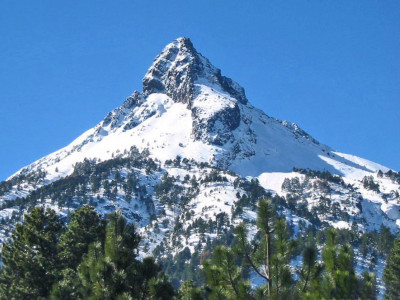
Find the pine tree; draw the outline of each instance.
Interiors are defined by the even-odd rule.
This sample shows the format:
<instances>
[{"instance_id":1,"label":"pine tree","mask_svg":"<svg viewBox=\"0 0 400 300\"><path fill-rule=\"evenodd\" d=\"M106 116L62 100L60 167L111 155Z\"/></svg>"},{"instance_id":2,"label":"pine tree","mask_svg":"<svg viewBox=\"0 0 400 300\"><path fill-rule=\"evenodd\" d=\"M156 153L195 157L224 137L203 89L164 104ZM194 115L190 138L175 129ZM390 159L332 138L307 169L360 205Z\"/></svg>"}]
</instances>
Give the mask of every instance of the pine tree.
<instances>
[{"instance_id":1,"label":"pine tree","mask_svg":"<svg viewBox=\"0 0 400 300\"><path fill-rule=\"evenodd\" d=\"M265 278L267 279L268 289L268 295L270 295L272 288L271 263L272 249L271 240L271 236L273 232L274 213L271 206L271 202L268 200L260 200L259 203L257 215L257 225L263 237L264 247L263 251L264 261Z\"/></svg>"},{"instance_id":2,"label":"pine tree","mask_svg":"<svg viewBox=\"0 0 400 300\"><path fill-rule=\"evenodd\" d=\"M385 299L400 299L400 234L394 242L394 245L390 252L389 256L387 260L383 278L386 288Z\"/></svg>"},{"instance_id":3,"label":"pine tree","mask_svg":"<svg viewBox=\"0 0 400 300\"><path fill-rule=\"evenodd\" d=\"M142 262L137 260L140 238L135 229L135 225L127 223L119 211L109 216L108 222L106 226L106 231L104 243L96 242L90 245L88 253L84 257L82 262L78 267L78 275L80 280L79 292L82 298L89 299L172 299L174 292L172 287L168 280L161 272L160 266L156 264L153 258L144 258Z\"/></svg>"},{"instance_id":4,"label":"pine tree","mask_svg":"<svg viewBox=\"0 0 400 300\"><path fill-rule=\"evenodd\" d=\"M12 242L3 244L2 255L2 261L3 265L0 277L0 298L9 299L43 299L48 297L53 283L57 281L61 266L57 254L57 240L59 235L63 228L62 222L53 210L36 207L29 214L25 215L25 224L16 224L16 228L12 233Z\"/></svg>"},{"instance_id":5,"label":"pine tree","mask_svg":"<svg viewBox=\"0 0 400 300\"><path fill-rule=\"evenodd\" d=\"M112 299L130 292L132 288L133 273L136 260L140 237L136 234L135 229L133 224L127 224L126 220L122 217L120 213L110 214L106 230L106 234L104 248L101 242L96 242L89 247L89 251L78 268L78 272L82 285L80 291L84 298L103 299Z\"/></svg>"},{"instance_id":6,"label":"pine tree","mask_svg":"<svg viewBox=\"0 0 400 300\"><path fill-rule=\"evenodd\" d=\"M248 241L245 225L243 223L236 228L236 250L247 262L255 273L265 280L265 286L261 286L255 293L257 299L263 299L266 297L271 297L279 299L290 297L295 297L295 290L291 288L293 285L293 280L290 265L290 261L295 244L289 235L287 225L284 219L277 217L269 200L260 200L257 215L257 225L261 239L253 241L252 246Z\"/></svg>"},{"instance_id":7,"label":"pine tree","mask_svg":"<svg viewBox=\"0 0 400 300\"><path fill-rule=\"evenodd\" d=\"M307 294L311 294L313 290L318 289L323 269L323 266L317 261L318 255L318 251L314 245L309 245L303 250L302 257L303 258L302 263L302 267L299 272L300 281L299 284L299 289L301 293Z\"/></svg>"},{"instance_id":8,"label":"pine tree","mask_svg":"<svg viewBox=\"0 0 400 300\"><path fill-rule=\"evenodd\" d=\"M59 280L53 284L53 287L50 295L50 299L55 300L60 300L79 299L80 297L79 290L80 284L76 269L66 268L61 271Z\"/></svg>"},{"instance_id":9,"label":"pine tree","mask_svg":"<svg viewBox=\"0 0 400 300\"><path fill-rule=\"evenodd\" d=\"M77 282L78 275L77 272L77 267L81 262L84 254L88 252L89 245L95 242L104 242L105 228L105 222L103 222L93 208L86 205L70 214L70 222L65 232L60 237L60 242L58 246L59 250L59 258L63 268L60 279L54 286L52 292L52 299L69 299L76 298L78 294L78 290L79 282Z\"/></svg>"},{"instance_id":10,"label":"pine tree","mask_svg":"<svg viewBox=\"0 0 400 300\"><path fill-rule=\"evenodd\" d=\"M81 261L84 254L88 252L88 248L90 244L96 241L101 241L104 237L105 224L101 220L99 216L95 211L93 207L86 205L73 212L70 215L70 222L66 231L60 236L59 251L60 260L67 266L72 269L75 269Z\"/></svg>"},{"instance_id":11,"label":"pine tree","mask_svg":"<svg viewBox=\"0 0 400 300\"><path fill-rule=\"evenodd\" d=\"M243 280L242 279L242 269L236 264L235 255L232 250L224 246L217 246L214 250L214 254L212 260L207 260L203 262L203 266L207 283L211 290L210 299L216 299L220 300L225 299L236 299L240 300L251 299L251 292L249 283Z\"/></svg>"},{"instance_id":12,"label":"pine tree","mask_svg":"<svg viewBox=\"0 0 400 300\"><path fill-rule=\"evenodd\" d=\"M110 273L110 268L106 265L105 258L103 252L103 248L100 242L96 242L90 245L88 253L84 257L83 262L78 266L79 286L75 287L75 289L79 289L79 294L85 299L109 299L108 287L106 285L106 275Z\"/></svg>"},{"instance_id":13,"label":"pine tree","mask_svg":"<svg viewBox=\"0 0 400 300\"><path fill-rule=\"evenodd\" d=\"M186 281L181 284L181 285L178 292L178 299L183 300L202 300L204 299L201 293L201 292L200 288L196 287L193 281Z\"/></svg>"},{"instance_id":14,"label":"pine tree","mask_svg":"<svg viewBox=\"0 0 400 300\"><path fill-rule=\"evenodd\" d=\"M386 258L390 251L393 246L393 244L395 236L391 233L389 228L383 225L381 225L380 231L378 236L377 247L379 254L383 255Z\"/></svg>"},{"instance_id":15,"label":"pine tree","mask_svg":"<svg viewBox=\"0 0 400 300\"><path fill-rule=\"evenodd\" d=\"M352 299L357 298L357 293L358 279L355 273L353 262L353 251L351 246L347 244L339 246L337 242L337 231L334 229L329 229L327 233L327 241L322 253L322 258L326 272L322 282L320 291L322 297L344 299Z\"/></svg>"},{"instance_id":16,"label":"pine tree","mask_svg":"<svg viewBox=\"0 0 400 300\"><path fill-rule=\"evenodd\" d=\"M287 229L287 225L284 219L281 218L276 221L274 225L273 246L273 253L271 257L272 271L271 275L273 284L273 294L275 298L279 299L283 299L291 296L293 292L291 288L294 282L292 276L290 265L290 259L295 245L293 241L290 239L289 234Z\"/></svg>"},{"instance_id":17,"label":"pine tree","mask_svg":"<svg viewBox=\"0 0 400 300\"><path fill-rule=\"evenodd\" d=\"M161 274L160 276L154 277L150 280L148 297L138 297L138 299L140 299L147 300L145 299L154 300L169 300L174 299L175 291L168 279L164 274Z\"/></svg>"},{"instance_id":18,"label":"pine tree","mask_svg":"<svg viewBox=\"0 0 400 300\"><path fill-rule=\"evenodd\" d=\"M361 299L366 299L371 300L376 299L376 274L365 271L363 274L363 279L359 282L360 284L360 290L359 294Z\"/></svg>"}]
</instances>

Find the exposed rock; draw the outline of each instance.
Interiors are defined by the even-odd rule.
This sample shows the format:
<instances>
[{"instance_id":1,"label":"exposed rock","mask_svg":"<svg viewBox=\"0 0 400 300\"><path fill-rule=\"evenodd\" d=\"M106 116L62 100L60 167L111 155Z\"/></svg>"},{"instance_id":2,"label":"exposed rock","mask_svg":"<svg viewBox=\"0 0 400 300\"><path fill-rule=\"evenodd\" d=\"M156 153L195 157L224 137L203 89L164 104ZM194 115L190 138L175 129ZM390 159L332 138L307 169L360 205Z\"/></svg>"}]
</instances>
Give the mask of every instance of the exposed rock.
<instances>
[{"instance_id":1,"label":"exposed rock","mask_svg":"<svg viewBox=\"0 0 400 300\"><path fill-rule=\"evenodd\" d=\"M194 84L198 81L204 79L212 84L220 86L222 90L226 92L243 104L247 103L244 89L231 79L221 75L221 71L210 63L210 61L197 52L189 38L180 38L165 47L161 54L157 56L153 64L143 79L143 92L147 95L154 93L165 93L175 101L190 104L195 97Z\"/></svg>"},{"instance_id":2,"label":"exposed rock","mask_svg":"<svg viewBox=\"0 0 400 300\"><path fill-rule=\"evenodd\" d=\"M235 103L233 107L228 106L223 109L218 111L212 117L208 118L200 118L200 113L198 108L192 108L193 124L193 135L196 140L201 140L205 142L210 143L217 145L223 145L233 137L232 131L238 127L240 123L240 111L238 105Z\"/></svg>"}]
</instances>

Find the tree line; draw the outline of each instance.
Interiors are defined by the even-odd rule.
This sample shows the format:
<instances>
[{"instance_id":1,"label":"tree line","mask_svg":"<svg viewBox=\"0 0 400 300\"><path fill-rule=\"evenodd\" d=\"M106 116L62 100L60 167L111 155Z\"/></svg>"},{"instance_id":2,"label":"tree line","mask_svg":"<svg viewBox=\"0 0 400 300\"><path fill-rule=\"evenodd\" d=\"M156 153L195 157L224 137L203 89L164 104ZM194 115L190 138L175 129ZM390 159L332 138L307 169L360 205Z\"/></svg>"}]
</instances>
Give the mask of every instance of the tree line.
<instances>
[{"instance_id":1,"label":"tree line","mask_svg":"<svg viewBox=\"0 0 400 300\"><path fill-rule=\"evenodd\" d=\"M152 256L139 259L139 248L140 238L134 225L126 220L119 211L102 219L91 206L84 206L70 214L68 225L54 210L35 207L14 230L10 240L4 244L1 252L0 285L0 299L175 299L190 300L213 299L223 300L236 299L250 300L273 299L376 299L376 275L365 271L361 276L356 274L354 266L354 252L351 244L339 244L336 229L328 229L325 246L318 248L315 239L311 238L303 243L301 256L296 249L296 243L283 216L277 213L270 200L263 199L258 202L256 225L258 230L249 232L246 224L242 223L235 228L234 241L231 247L221 245L217 246L201 260L201 270L206 282L199 287L194 281L181 282L179 289L174 289L163 269ZM383 278L386 290L385 299L400 299L400 236L395 241L387 261ZM255 280L257 285L251 286Z\"/></svg>"}]
</instances>

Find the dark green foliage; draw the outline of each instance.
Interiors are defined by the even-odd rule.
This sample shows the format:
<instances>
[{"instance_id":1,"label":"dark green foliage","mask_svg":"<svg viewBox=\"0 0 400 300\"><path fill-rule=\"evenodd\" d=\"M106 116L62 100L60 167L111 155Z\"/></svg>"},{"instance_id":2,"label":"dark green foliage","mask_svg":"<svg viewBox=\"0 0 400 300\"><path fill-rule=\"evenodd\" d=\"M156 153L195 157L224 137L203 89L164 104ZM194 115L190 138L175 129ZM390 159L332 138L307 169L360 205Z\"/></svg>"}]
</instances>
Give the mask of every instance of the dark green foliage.
<instances>
[{"instance_id":1,"label":"dark green foliage","mask_svg":"<svg viewBox=\"0 0 400 300\"><path fill-rule=\"evenodd\" d=\"M236 258L234 252L230 249L224 246L217 246L214 250L214 254L212 259L203 262L203 266L207 283L211 290L210 299L235 299L246 300L251 298L251 290L249 282L242 280L242 269L237 265L235 260Z\"/></svg>"},{"instance_id":2,"label":"dark green foliage","mask_svg":"<svg viewBox=\"0 0 400 300\"><path fill-rule=\"evenodd\" d=\"M0 271L0 299L172 299L174 295L174 289L161 271L161 266L157 264L153 258L146 258L141 261L137 260L140 239L133 224L129 224L120 213L111 214L106 221L101 220L92 207L84 206L70 215L70 223L63 232L63 224L54 211L49 209L45 210L41 207L34 208L29 215L25 215L25 224L18 224L12 234L12 239L9 243L5 243L2 250L2 259L3 265Z\"/></svg>"},{"instance_id":3,"label":"dark green foliage","mask_svg":"<svg viewBox=\"0 0 400 300\"><path fill-rule=\"evenodd\" d=\"M323 278L320 290L318 291L320 296L328 298L349 299L353 299L357 298L357 291L358 279L355 273L353 262L353 252L352 247L348 244L341 246L338 245L336 229L328 230L326 246L324 248L322 252L322 258L326 272Z\"/></svg>"},{"instance_id":4,"label":"dark green foliage","mask_svg":"<svg viewBox=\"0 0 400 300\"><path fill-rule=\"evenodd\" d=\"M394 240L394 235L391 233L389 228L383 225L382 224L380 231L377 236L377 249L379 253L380 254L386 257L389 253L393 246Z\"/></svg>"},{"instance_id":5,"label":"dark green foliage","mask_svg":"<svg viewBox=\"0 0 400 300\"><path fill-rule=\"evenodd\" d=\"M385 269L383 279L385 283L386 289L385 299L400 299L400 234L394 242L394 245L387 260Z\"/></svg>"},{"instance_id":6,"label":"dark green foliage","mask_svg":"<svg viewBox=\"0 0 400 300\"><path fill-rule=\"evenodd\" d=\"M8 243L3 244L1 256L3 264L0 275L0 299L43 299L48 297L52 286L57 281L60 268L60 261L58 255L57 247L58 237L63 228L62 223L54 211L40 207L32 209L31 214L25 215L25 224L18 224L12 234L12 240Z\"/></svg>"},{"instance_id":7,"label":"dark green foliage","mask_svg":"<svg viewBox=\"0 0 400 300\"><path fill-rule=\"evenodd\" d=\"M234 252L228 248L224 247L215 248L213 260L205 260L204 267L211 298L216 299L240 299L241 296L237 293L239 286L248 286L244 276L246 268L250 267L254 273L259 275L266 284L255 289L246 290L245 298L253 299L376 299L376 279L374 274L365 272L361 278L356 275L353 264L354 256L352 247L349 243L358 244L357 232L342 230L328 229L327 232L318 231L320 243L325 244L322 253L322 264L318 262L318 253L314 236L315 232L304 227L306 235L299 239L298 246L294 243L285 220L277 215L270 200L260 200L257 215L257 226L259 230L253 241L248 240L245 223L236 228L236 235ZM291 259L298 255L302 253L302 267L298 269L298 281L294 279L290 265ZM229 281L229 274L235 274ZM225 268L229 265L230 269Z\"/></svg>"},{"instance_id":8,"label":"dark green foliage","mask_svg":"<svg viewBox=\"0 0 400 300\"><path fill-rule=\"evenodd\" d=\"M359 285L359 290L360 298L363 299L376 299L376 277L374 273L370 273L366 271L363 274L362 280L360 280Z\"/></svg>"},{"instance_id":9,"label":"dark green foliage","mask_svg":"<svg viewBox=\"0 0 400 300\"><path fill-rule=\"evenodd\" d=\"M302 267L299 271L299 275L300 279L299 284L299 290L303 293L307 294L307 292L318 289L320 283L322 271L323 271L323 266L317 261L318 255L318 250L312 245L308 245L303 251L302 256L303 260Z\"/></svg>"},{"instance_id":10,"label":"dark green foliage","mask_svg":"<svg viewBox=\"0 0 400 300\"><path fill-rule=\"evenodd\" d=\"M279 299L289 297L294 297L296 291L292 288L294 283L291 272L290 265L290 259L292 258L295 245L289 234L285 220L277 217L270 200L259 200L257 216L257 226L259 230L260 240L256 241L251 245L248 241L245 225L242 224L236 228L237 253L243 257L251 267L255 273L265 280L265 285L258 288L256 292L256 298L263 298L267 296Z\"/></svg>"},{"instance_id":11,"label":"dark green foliage","mask_svg":"<svg viewBox=\"0 0 400 300\"><path fill-rule=\"evenodd\" d=\"M105 223L100 218L98 214L94 211L93 207L87 206L83 206L83 207L75 211L70 214L70 222L66 231L60 236L59 251L60 260L64 265L74 269L78 266L84 254L88 252L88 245L96 241L101 241L104 236L105 228Z\"/></svg>"},{"instance_id":12,"label":"dark green foliage","mask_svg":"<svg viewBox=\"0 0 400 300\"><path fill-rule=\"evenodd\" d=\"M140 238L136 233L135 228L133 224L128 224L120 214L116 213L109 216L109 220L106 229L104 245L99 242L93 242L78 269L78 275L81 282L81 286L79 290L83 298L90 299L172 299L174 292L172 287L164 276L160 273L161 269L155 262L153 258L146 258L141 262L137 260L139 242Z\"/></svg>"},{"instance_id":13,"label":"dark green foliage","mask_svg":"<svg viewBox=\"0 0 400 300\"><path fill-rule=\"evenodd\" d=\"M318 178L329 181L330 182L342 185L344 185L344 181L343 181L342 177L341 177L337 175L333 175L328 171L318 171L314 170L297 168L293 168L293 172L297 172L305 175L310 178Z\"/></svg>"},{"instance_id":14,"label":"dark green foliage","mask_svg":"<svg viewBox=\"0 0 400 300\"><path fill-rule=\"evenodd\" d=\"M186 281L184 282L183 282L178 292L177 298L181 300L201 300L205 299L202 292L200 288L196 287L193 281Z\"/></svg>"}]
</instances>

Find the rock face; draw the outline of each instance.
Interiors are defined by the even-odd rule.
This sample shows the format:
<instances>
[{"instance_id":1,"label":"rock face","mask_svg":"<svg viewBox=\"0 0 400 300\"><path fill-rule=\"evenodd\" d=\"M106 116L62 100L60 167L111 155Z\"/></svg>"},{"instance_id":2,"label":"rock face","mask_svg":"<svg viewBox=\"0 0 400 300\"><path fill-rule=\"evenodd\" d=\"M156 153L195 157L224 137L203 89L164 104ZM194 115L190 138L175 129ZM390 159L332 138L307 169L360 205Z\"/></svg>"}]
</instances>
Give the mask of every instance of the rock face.
<instances>
[{"instance_id":1,"label":"rock face","mask_svg":"<svg viewBox=\"0 0 400 300\"><path fill-rule=\"evenodd\" d=\"M238 127L240 123L240 111L238 106L236 103L231 106L228 106L220 110L208 118L201 118L202 110L196 107L192 109L193 123L193 135L195 140L199 140L217 145L222 146L234 137L233 136L232 131ZM209 133L215 133L212 135Z\"/></svg>"},{"instance_id":2,"label":"rock face","mask_svg":"<svg viewBox=\"0 0 400 300\"><path fill-rule=\"evenodd\" d=\"M196 96L195 83L202 81L211 85L215 85L243 104L247 103L244 89L231 79L221 75L221 71L212 65L209 60L197 52L189 38L179 38L165 47L161 54L156 57L152 65L143 79L143 92L147 95L154 93L164 93L171 97L175 102L187 103L189 108Z\"/></svg>"},{"instance_id":3,"label":"rock face","mask_svg":"<svg viewBox=\"0 0 400 300\"><path fill-rule=\"evenodd\" d=\"M247 104L247 100L244 89L231 79L221 75L221 71L210 63L210 61L197 52L189 38L179 38L167 46L155 60L153 64L143 79L143 91L144 95L149 95L153 93L165 93L176 102L187 104L188 109L191 109L193 118L193 137L197 140L218 145L224 145L232 136L231 131L237 128L240 122L240 111L237 103ZM204 90L202 86L210 86L214 89L222 93L226 99L221 97L219 101L223 101L230 102L219 110L205 106L197 105L196 101L204 102ZM202 117L206 114L206 118Z\"/></svg>"}]
</instances>

